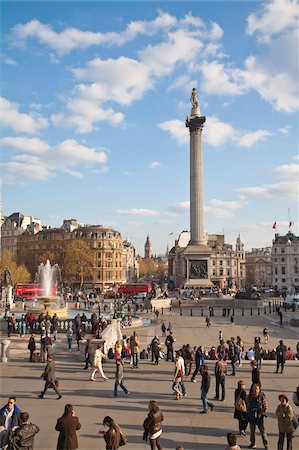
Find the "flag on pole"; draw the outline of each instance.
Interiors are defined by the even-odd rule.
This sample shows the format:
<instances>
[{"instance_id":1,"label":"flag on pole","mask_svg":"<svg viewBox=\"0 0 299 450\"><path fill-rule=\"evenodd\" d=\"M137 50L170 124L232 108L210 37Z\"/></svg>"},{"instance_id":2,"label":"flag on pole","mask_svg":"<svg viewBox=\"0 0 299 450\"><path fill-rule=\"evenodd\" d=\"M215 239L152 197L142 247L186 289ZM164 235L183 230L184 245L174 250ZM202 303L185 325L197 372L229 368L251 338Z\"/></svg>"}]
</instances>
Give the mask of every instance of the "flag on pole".
<instances>
[{"instance_id":1,"label":"flag on pole","mask_svg":"<svg viewBox=\"0 0 299 450\"><path fill-rule=\"evenodd\" d=\"M172 231L170 234L169 232L169 236L174 234L173 233Z\"/></svg>"},{"instance_id":2,"label":"flag on pole","mask_svg":"<svg viewBox=\"0 0 299 450\"><path fill-rule=\"evenodd\" d=\"M289 228L290 228L294 225L294 221L290 220L292 221L289 221Z\"/></svg>"},{"instance_id":3,"label":"flag on pole","mask_svg":"<svg viewBox=\"0 0 299 450\"><path fill-rule=\"evenodd\" d=\"M275 221L272 227L274 229L278 228L277 227L277 225L276 221Z\"/></svg>"}]
</instances>

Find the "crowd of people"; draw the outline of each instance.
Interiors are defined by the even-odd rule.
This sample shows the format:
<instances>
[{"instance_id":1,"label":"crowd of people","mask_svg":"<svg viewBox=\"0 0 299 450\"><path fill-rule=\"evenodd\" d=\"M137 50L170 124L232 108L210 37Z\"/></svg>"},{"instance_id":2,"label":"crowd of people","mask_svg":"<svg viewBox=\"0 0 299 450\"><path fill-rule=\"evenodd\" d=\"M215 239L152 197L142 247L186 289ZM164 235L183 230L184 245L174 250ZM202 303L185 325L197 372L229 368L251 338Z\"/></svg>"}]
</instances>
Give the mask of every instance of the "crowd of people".
<instances>
[{"instance_id":1,"label":"crowd of people","mask_svg":"<svg viewBox=\"0 0 299 450\"><path fill-rule=\"evenodd\" d=\"M115 363L114 387L110 397L118 398L119 387L125 396L131 396L125 384L125 367L126 361L134 369L139 369L139 360L151 358L153 364L158 365L163 360L173 363L173 371L171 375L171 388L177 401L187 396L185 380L196 383L201 375L200 397L202 402L201 414L207 414L217 408L218 402L226 402L226 376L237 376L239 367L247 360L251 371L251 384L247 389L243 380L237 381L234 397L234 418L238 421L239 436L245 436L249 426L250 443L248 448L256 448L256 431L260 432L264 448L270 448L266 430L268 406L261 375L262 362L267 359L277 360L275 374L283 373L286 361L299 358L299 341L295 352L286 347L282 339L274 349L267 349L270 334L266 326L262 332L263 339L257 336L247 351L240 336L232 336L228 339L224 339L223 332L219 329L219 339L217 344L207 349L201 345L195 346L188 344L176 348L176 337L171 322L162 322L161 327L162 339L156 334L146 349L141 350L139 337L136 332L117 341L106 355L102 344L98 343L95 352L90 338L85 343L85 370L91 369L90 380L94 382L97 372L105 381L109 379L104 372L102 362L108 358L113 359ZM38 426L30 423L29 414L16 405L16 398L12 395L0 411L0 449L7 450L32 449L35 435L40 431ZM59 317L41 314L37 321L38 325L35 329L40 335L40 345L42 360L46 365L41 377L45 382L44 388L38 396L42 400L49 389L53 389L56 393L59 401L62 397L55 371L55 363L52 351L53 347L52 339L57 340L56 324ZM279 430L277 446L277 450L283 450L284 441L287 440L287 450L291 450L293 437L297 424L296 415L287 395L281 392L278 397L278 404L275 413ZM55 428L59 433L56 450L70 450L80 448L76 432L82 427L71 404L66 404L63 415L58 419ZM143 423L143 440L149 443L151 449L162 449L162 425L164 415L156 401L150 400L148 408L148 413ZM114 450L129 443L127 438L113 418L105 415L102 423L107 429L98 432L104 439L107 450ZM67 346L71 352L73 339L76 337L78 351L80 341L86 338L86 315L77 314L72 324L66 331ZM107 321L93 313L91 320L91 336L100 339L102 331L107 327ZM37 348L36 337L30 324L30 314L24 320L31 333L28 343L29 359L32 363ZM230 431L227 435L227 450L238 450L237 435ZM292 399L295 405L299 406L299 386L295 391ZM211 396L212 374L215 378L215 394ZM21 319L20 335L25 335ZM8 321L8 332L11 328L11 321ZM177 450L185 450L179 444Z\"/></svg>"}]
</instances>

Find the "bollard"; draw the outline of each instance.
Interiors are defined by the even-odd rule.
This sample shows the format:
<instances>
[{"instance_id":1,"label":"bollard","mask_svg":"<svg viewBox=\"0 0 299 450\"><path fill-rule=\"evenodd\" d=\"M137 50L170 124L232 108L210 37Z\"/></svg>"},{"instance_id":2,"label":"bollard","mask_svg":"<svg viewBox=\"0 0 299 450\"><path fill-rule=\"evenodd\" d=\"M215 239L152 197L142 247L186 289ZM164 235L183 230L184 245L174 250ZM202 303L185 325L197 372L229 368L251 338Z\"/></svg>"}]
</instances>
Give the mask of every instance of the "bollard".
<instances>
[{"instance_id":1,"label":"bollard","mask_svg":"<svg viewBox=\"0 0 299 450\"><path fill-rule=\"evenodd\" d=\"M190 316L193 316L193 312L192 307L190 311Z\"/></svg>"},{"instance_id":2,"label":"bollard","mask_svg":"<svg viewBox=\"0 0 299 450\"><path fill-rule=\"evenodd\" d=\"M235 311L233 307L233 316L235 316Z\"/></svg>"},{"instance_id":3,"label":"bollard","mask_svg":"<svg viewBox=\"0 0 299 450\"><path fill-rule=\"evenodd\" d=\"M244 316L244 308L242 308L242 316Z\"/></svg>"},{"instance_id":4,"label":"bollard","mask_svg":"<svg viewBox=\"0 0 299 450\"><path fill-rule=\"evenodd\" d=\"M163 316L164 312L164 308L162 307L161 313Z\"/></svg>"},{"instance_id":5,"label":"bollard","mask_svg":"<svg viewBox=\"0 0 299 450\"><path fill-rule=\"evenodd\" d=\"M180 308L180 316L182 316L182 308Z\"/></svg>"},{"instance_id":6,"label":"bollard","mask_svg":"<svg viewBox=\"0 0 299 450\"><path fill-rule=\"evenodd\" d=\"M253 315L253 311L251 306L250 313L250 315Z\"/></svg>"},{"instance_id":7,"label":"bollard","mask_svg":"<svg viewBox=\"0 0 299 450\"><path fill-rule=\"evenodd\" d=\"M260 315L260 308L258 306L258 315Z\"/></svg>"},{"instance_id":8,"label":"bollard","mask_svg":"<svg viewBox=\"0 0 299 450\"><path fill-rule=\"evenodd\" d=\"M275 308L273 304L272 311L273 312L275 312Z\"/></svg>"},{"instance_id":9,"label":"bollard","mask_svg":"<svg viewBox=\"0 0 299 450\"><path fill-rule=\"evenodd\" d=\"M203 307L201 307L201 317L203 317Z\"/></svg>"},{"instance_id":10,"label":"bollard","mask_svg":"<svg viewBox=\"0 0 299 450\"><path fill-rule=\"evenodd\" d=\"M2 362L5 363L9 362L8 361L9 351L9 345L11 344L11 340L6 339L1 341L2 348L1 349Z\"/></svg>"},{"instance_id":11,"label":"bollard","mask_svg":"<svg viewBox=\"0 0 299 450\"><path fill-rule=\"evenodd\" d=\"M264 306L264 314L266 314L267 310L266 306Z\"/></svg>"}]
</instances>

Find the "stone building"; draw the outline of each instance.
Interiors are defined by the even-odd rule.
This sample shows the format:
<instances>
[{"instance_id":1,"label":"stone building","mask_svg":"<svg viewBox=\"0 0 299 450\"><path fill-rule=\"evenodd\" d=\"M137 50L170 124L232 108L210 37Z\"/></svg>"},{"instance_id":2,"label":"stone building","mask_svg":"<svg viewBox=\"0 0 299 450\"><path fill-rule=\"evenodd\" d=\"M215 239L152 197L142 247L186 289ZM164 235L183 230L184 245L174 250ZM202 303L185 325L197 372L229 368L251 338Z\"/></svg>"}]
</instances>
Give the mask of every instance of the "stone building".
<instances>
[{"instance_id":1,"label":"stone building","mask_svg":"<svg viewBox=\"0 0 299 450\"><path fill-rule=\"evenodd\" d=\"M246 281L245 274L245 255L244 244L239 236L236 241L236 249L234 250L232 245L225 243L224 235L210 234L206 236L208 246L210 250L209 265L208 269L210 274L210 279L214 286L217 286L222 289L226 287L244 289ZM181 287L185 286L187 275L186 261L184 257L184 250L190 240L190 231L183 231L175 242L175 246L169 251L168 268L169 280L174 287Z\"/></svg>"},{"instance_id":2,"label":"stone building","mask_svg":"<svg viewBox=\"0 0 299 450\"><path fill-rule=\"evenodd\" d=\"M75 219L65 220L61 228L45 228L34 234L27 229L18 239L18 260L26 265L34 277L34 275L40 262L49 259L52 264L58 263L63 271L64 259L64 253L69 243L75 240L86 242L93 252L94 258L93 276L86 280L84 287L86 289L95 289L101 291L114 287L127 281L128 274L132 277L134 262L135 250L130 243L124 244L121 233L109 227L101 225L79 225ZM125 264L129 264L129 269ZM77 287L78 283L74 283Z\"/></svg>"},{"instance_id":3,"label":"stone building","mask_svg":"<svg viewBox=\"0 0 299 450\"><path fill-rule=\"evenodd\" d=\"M285 235L283 236L276 234L273 240L272 251L272 285L279 290L284 290L290 293L295 291L299 293L299 270L298 266L299 252L299 237L295 235L290 231Z\"/></svg>"},{"instance_id":4,"label":"stone building","mask_svg":"<svg viewBox=\"0 0 299 450\"><path fill-rule=\"evenodd\" d=\"M3 218L3 222L1 226L1 252L9 252L16 259L18 236L24 233L25 230L30 229L32 233L36 233L41 230L41 223L40 219L37 219L32 216L26 216L20 212L16 212L5 218Z\"/></svg>"},{"instance_id":5,"label":"stone building","mask_svg":"<svg viewBox=\"0 0 299 450\"><path fill-rule=\"evenodd\" d=\"M273 282L272 277L272 247L265 247L263 248L252 248L251 252L246 252L246 285L250 286L254 286L258 288L264 287L268 288L272 286Z\"/></svg>"},{"instance_id":6,"label":"stone building","mask_svg":"<svg viewBox=\"0 0 299 450\"><path fill-rule=\"evenodd\" d=\"M148 233L144 248L144 258L147 259L152 258L153 254L152 250L152 246Z\"/></svg>"},{"instance_id":7,"label":"stone building","mask_svg":"<svg viewBox=\"0 0 299 450\"><path fill-rule=\"evenodd\" d=\"M139 276L139 266L135 248L133 246L129 241L125 240L123 243L123 279L124 279L128 282L136 282Z\"/></svg>"}]
</instances>

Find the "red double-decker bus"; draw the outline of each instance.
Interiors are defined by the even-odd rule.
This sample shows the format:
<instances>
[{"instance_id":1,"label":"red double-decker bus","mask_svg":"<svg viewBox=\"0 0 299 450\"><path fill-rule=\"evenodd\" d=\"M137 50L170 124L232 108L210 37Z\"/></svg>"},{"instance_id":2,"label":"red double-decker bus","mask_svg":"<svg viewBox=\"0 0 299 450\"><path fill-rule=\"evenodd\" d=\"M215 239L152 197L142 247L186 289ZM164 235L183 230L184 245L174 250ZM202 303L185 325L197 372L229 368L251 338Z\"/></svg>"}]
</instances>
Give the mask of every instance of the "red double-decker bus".
<instances>
[{"instance_id":1,"label":"red double-decker bus","mask_svg":"<svg viewBox=\"0 0 299 450\"><path fill-rule=\"evenodd\" d=\"M129 296L127 297L132 297L139 293L148 293L152 291L152 287L151 283L129 283L131 284L126 284L119 286L118 291L119 294L123 294Z\"/></svg>"},{"instance_id":2,"label":"red double-decker bus","mask_svg":"<svg viewBox=\"0 0 299 450\"><path fill-rule=\"evenodd\" d=\"M39 296L43 296L43 288L41 284L33 283L17 283L15 287L15 297L16 299L29 300L33 300ZM53 285L51 295L56 295L56 289Z\"/></svg>"}]
</instances>

